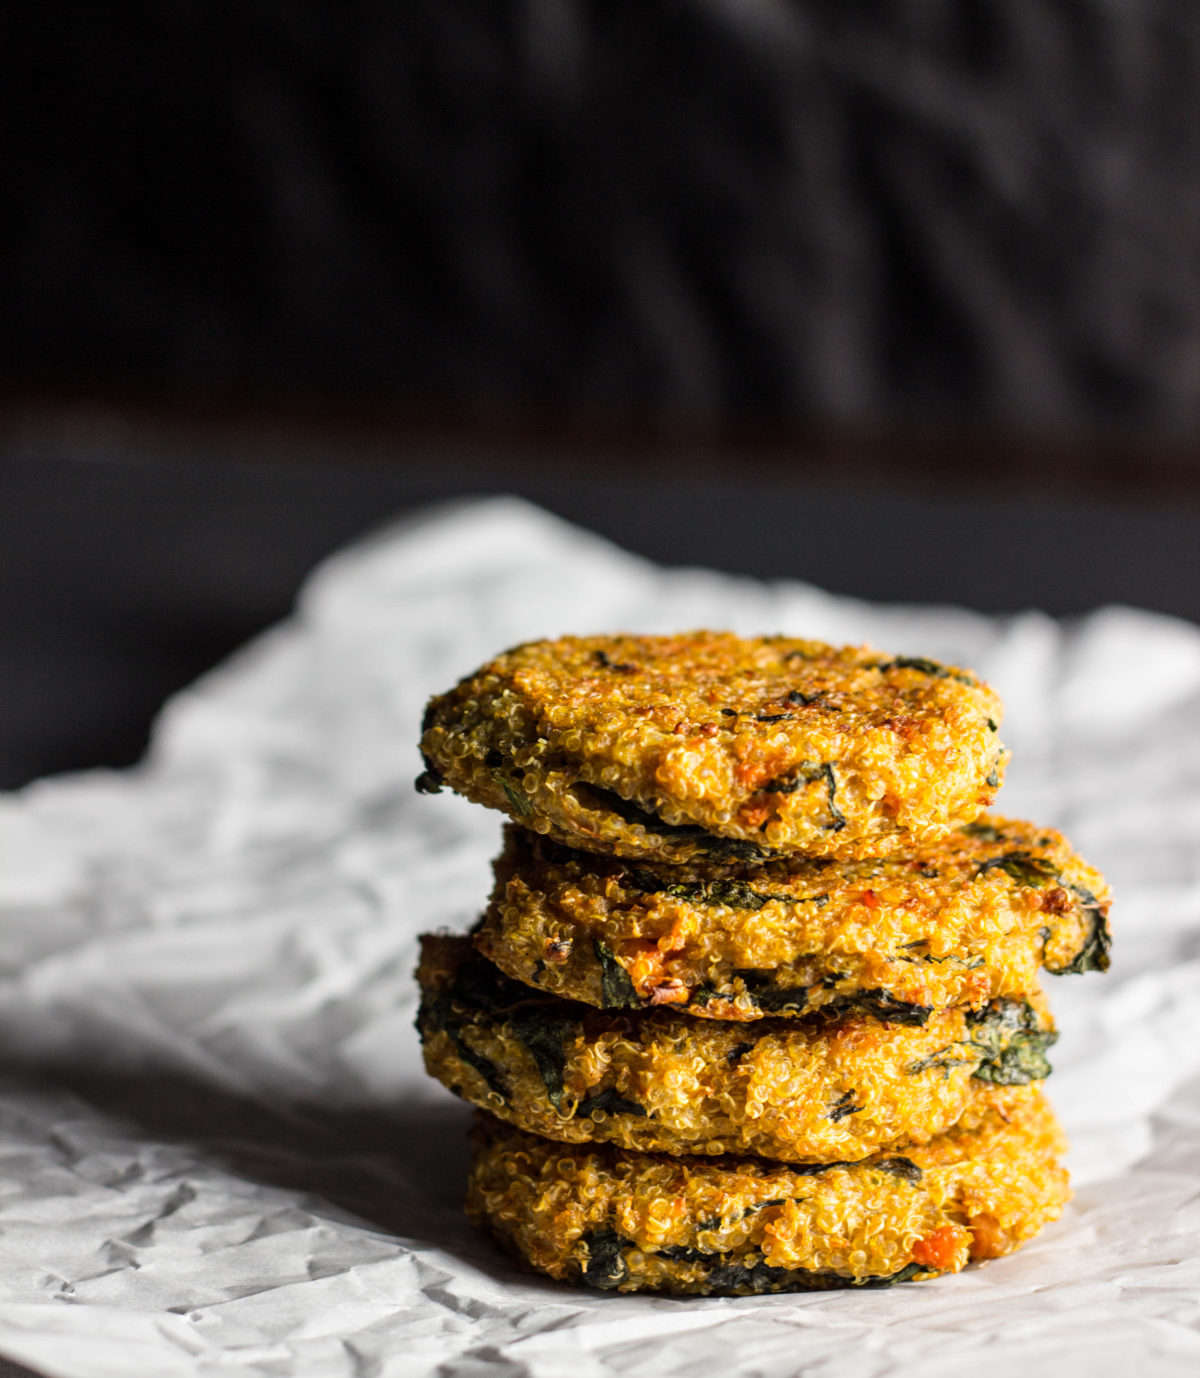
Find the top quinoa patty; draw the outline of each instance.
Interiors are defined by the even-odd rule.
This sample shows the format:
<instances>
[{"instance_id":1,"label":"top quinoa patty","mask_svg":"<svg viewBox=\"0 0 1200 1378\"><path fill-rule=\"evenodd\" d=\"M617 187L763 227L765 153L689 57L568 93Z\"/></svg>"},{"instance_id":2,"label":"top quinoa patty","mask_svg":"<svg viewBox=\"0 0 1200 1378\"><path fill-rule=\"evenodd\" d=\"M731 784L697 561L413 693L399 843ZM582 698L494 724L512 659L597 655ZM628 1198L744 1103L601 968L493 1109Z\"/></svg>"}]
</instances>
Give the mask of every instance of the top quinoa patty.
<instances>
[{"instance_id":1,"label":"top quinoa patty","mask_svg":"<svg viewBox=\"0 0 1200 1378\"><path fill-rule=\"evenodd\" d=\"M969 672L928 661L783 637L741 638L729 633L700 631L674 636L607 636L526 643L495 658L427 706L421 747L426 766L417 788L434 793L444 783L474 801L504 811L523 826L585 851L677 863L736 860L747 864L796 853L845 859L890 853L932 840L975 818L993 800L1007 756L997 736L1002 707L994 692Z\"/></svg>"}]
</instances>

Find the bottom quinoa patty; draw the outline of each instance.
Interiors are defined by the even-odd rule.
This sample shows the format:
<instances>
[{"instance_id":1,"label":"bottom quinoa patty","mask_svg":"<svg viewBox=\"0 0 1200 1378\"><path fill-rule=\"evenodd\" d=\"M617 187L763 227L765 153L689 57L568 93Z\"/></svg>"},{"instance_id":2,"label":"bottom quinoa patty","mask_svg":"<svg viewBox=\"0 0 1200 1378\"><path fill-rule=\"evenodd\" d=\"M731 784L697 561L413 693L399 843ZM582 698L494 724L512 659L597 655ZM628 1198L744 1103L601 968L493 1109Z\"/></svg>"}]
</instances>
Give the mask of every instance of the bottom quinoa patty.
<instances>
[{"instance_id":1,"label":"bottom quinoa patty","mask_svg":"<svg viewBox=\"0 0 1200 1378\"><path fill-rule=\"evenodd\" d=\"M696 1019L669 1011L606 1011L542 994L508 978L473 950L469 939L445 936L422 939L420 1028L427 1071L456 1093L518 1127L564 1142L605 1141L638 1151L695 1154L749 1153L789 1162L856 1160L902 1143L927 1141L1010 1087L1032 1089L1050 1070L1044 1051L1055 1035L1040 994L1026 1002L996 1001L979 1011L953 1008L934 1012L923 1024L911 1025L859 1014L839 1019L761 1019L748 1024Z\"/></svg>"},{"instance_id":2,"label":"bottom quinoa patty","mask_svg":"<svg viewBox=\"0 0 1200 1378\"><path fill-rule=\"evenodd\" d=\"M553 1278L609 1290L732 1295L886 1285L959 1271L970 1261L999 1257L1016 1248L1057 1217L1070 1196L1066 1172L1057 1161L1066 1144L1047 1101L1038 1093L1002 1104L903 1154L803 1168L750 1158L680 1159L601 1146L563 1146L479 1115L465 1209L474 1222L487 1226L516 1258Z\"/></svg>"}]
</instances>

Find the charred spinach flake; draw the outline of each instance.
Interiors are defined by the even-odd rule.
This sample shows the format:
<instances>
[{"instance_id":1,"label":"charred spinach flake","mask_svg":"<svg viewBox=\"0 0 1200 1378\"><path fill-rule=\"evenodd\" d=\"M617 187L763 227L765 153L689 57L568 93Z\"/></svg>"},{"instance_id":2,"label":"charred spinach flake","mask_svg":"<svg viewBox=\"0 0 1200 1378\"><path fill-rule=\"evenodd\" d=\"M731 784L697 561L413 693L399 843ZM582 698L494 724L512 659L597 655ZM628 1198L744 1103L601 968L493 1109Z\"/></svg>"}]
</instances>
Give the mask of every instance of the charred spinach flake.
<instances>
[{"instance_id":1,"label":"charred spinach flake","mask_svg":"<svg viewBox=\"0 0 1200 1378\"><path fill-rule=\"evenodd\" d=\"M675 897L706 905L722 905L754 911L761 910L770 899L777 897L757 893L746 883L735 880L715 880L705 882L670 884L662 887L662 891Z\"/></svg>"},{"instance_id":2,"label":"charred spinach flake","mask_svg":"<svg viewBox=\"0 0 1200 1378\"><path fill-rule=\"evenodd\" d=\"M795 1291L886 1287L907 1281L924 1271L930 1271L914 1263L891 1275L858 1279L848 1278L835 1273L801 1269L788 1269L771 1266L760 1260L747 1261L730 1254L711 1254L686 1246L672 1246L658 1250L658 1255L669 1259L706 1266L708 1270L706 1281L714 1290L750 1294Z\"/></svg>"},{"instance_id":3,"label":"charred spinach flake","mask_svg":"<svg viewBox=\"0 0 1200 1378\"><path fill-rule=\"evenodd\" d=\"M907 1282L923 1272L931 1271L926 1267L914 1262L907 1265L896 1273L885 1277L869 1279L858 1285L869 1288L875 1288L888 1287Z\"/></svg>"},{"instance_id":4,"label":"charred spinach flake","mask_svg":"<svg viewBox=\"0 0 1200 1378\"><path fill-rule=\"evenodd\" d=\"M985 778L985 783L992 788L998 788L1000 783L998 772L997 768L994 767Z\"/></svg>"},{"instance_id":5,"label":"charred spinach flake","mask_svg":"<svg viewBox=\"0 0 1200 1378\"><path fill-rule=\"evenodd\" d=\"M718 1216L697 1222L697 1229L701 1231L716 1230L730 1226L769 1207L784 1205L790 1200L802 1200L806 1198L797 1198L779 1197L756 1203L747 1207L743 1210L729 1216Z\"/></svg>"},{"instance_id":6,"label":"charred spinach flake","mask_svg":"<svg viewBox=\"0 0 1200 1378\"><path fill-rule=\"evenodd\" d=\"M1046 969L1053 974L1081 974L1092 971L1107 971L1110 965L1111 933L1104 909L1094 894L1084 887L1069 886L1081 901L1084 913L1090 921L1090 928L1083 945L1073 959L1067 964L1055 967L1047 964Z\"/></svg>"},{"instance_id":7,"label":"charred spinach flake","mask_svg":"<svg viewBox=\"0 0 1200 1378\"><path fill-rule=\"evenodd\" d=\"M603 1008L637 1008L641 1004L629 975L608 946L601 939L593 939L593 949L601 967L601 989Z\"/></svg>"},{"instance_id":8,"label":"charred spinach flake","mask_svg":"<svg viewBox=\"0 0 1200 1378\"><path fill-rule=\"evenodd\" d=\"M851 1014L870 1014L881 1021L911 1026L925 1025L932 1013L932 1006L919 1005L899 1000L889 992L881 988L846 993L821 1007L818 1012L829 1018L839 1018Z\"/></svg>"},{"instance_id":9,"label":"charred spinach flake","mask_svg":"<svg viewBox=\"0 0 1200 1378\"><path fill-rule=\"evenodd\" d=\"M597 650L593 653L596 660L601 667L622 673L634 672L638 667L633 662L615 662L602 650Z\"/></svg>"},{"instance_id":10,"label":"charred spinach flake","mask_svg":"<svg viewBox=\"0 0 1200 1378\"><path fill-rule=\"evenodd\" d=\"M629 800L606 788L584 782L577 782L570 788L584 806L613 813L627 822L640 824L652 832L671 832L674 825L666 824L653 813L635 801Z\"/></svg>"},{"instance_id":11,"label":"charred spinach flake","mask_svg":"<svg viewBox=\"0 0 1200 1378\"><path fill-rule=\"evenodd\" d=\"M953 954L937 958L927 951L910 956L898 955L898 959L912 963L918 962L936 965L949 964L957 965L967 970L977 970L985 964L985 959L981 956L965 959ZM926 940L920 940L914 943L904 944L905 949L917 948L925 945Z\"/></svg>"},{"instance_id":12,"label":"charred spinach flake","mask_svg":"<svg viewBox=\"0 0 1200 1378\"><path fill-rule=\"evenodd\" d=\"M970 1051L971 1045L952 1043L923 1058L910 1063L905 1069L906 1075L915 1075L931 1070L941 1070L948 1077L950 1069L957 1066L977 1063L979 1059L977 1051Z\"/></svg>"},{"instance_id":13,"label":"charred spinach flake","mask_svg":"<svg viewBox=\"0 0 1200 1378\"><path fill-rule=\"evenodd\" d=\"M583 1101L577 1106L576 1117L591 1117L597 1110L610 1114L627 1114L644 1117L648 1114L646 1108L637 1102L621 1096L615 1089L610 1087Z\"/></svg>"},{"instance_id":14,"label":"charred spinach flake","mask_svg":"<svg viewBox=\"0 0 1200 1378\"><path fill-rule=\"evenodd\" d=\"M998 725L991 717L987 717L986 723L989 730L994 733L998 731Z\"/></svg>"},{"instance_id":15,"label":"charred spinach flake","mask_svg":"<svg viewBox=\"0 0 1200 1378\"><path fill-rule=\"evenodd\" d=\"M708 857L714 860L759 861L769 858L773 853L748 841L718 837L695 824L669 824L641 805L602 787L577 781L571 788L574 795L585 807L614 813L625 821L640 825L648 832L668 839L693 840L702 845Z\"/></svg>"},{"instance_id":16,"label":"charred spinach flake","mask_svg":"<svg viewBox=\"0 0 1200 1378\"><path fill-rule=\"evenodd\" d=\"M440 771L426 755L422 752L423 771L415 778L414 787L418 793L427 794L439 794L444 786L444 778Z\"/></svg>"},{"instance_id":17,"label":"charred spinach flake","mask_svg":"<svg viewBox=\"0 0 1200 1378\"><path fill-rule=\"evenodd\" d=\"M770 781L761 788L763 793L791 794L804 785L825 779L827 791L827 804L832 821L825 825L826 830L839 831L846 826L846 819L837 805L837 782L833 762L800 762L792 774Z\"/></svg>"},{"instance_id":18,"label":"charred spinach flake","mask_svg":"<svg viewBox=\"0 0 1200 1378\"><path fill-rule=\"evenodd\" d=\"M1020 884L1039 889L1052 882L1056 883L1061 879L1058 870L1051 862L1025 851L1014 851L980 864L976 874L981 875L992 869L1001 869Z\"/></svg>"},{"instance_id":19,"label":"charred spinach flake","mask_svg":"<svg viewBox=\"0 0 1200 1378\"><path fill-rule=\"evenodd\" d=\"M860 1112L864 1107L853 1103L855 1093L849 1090L839 1098L827 1114L827 1118L836 1123L852 1114Z\"/></svg>"},{"instance_id":20,"label":"charred spinach flake","mask_svg":"<svg viewBox=\"0 0 1200 1378\"><path fill-rule=\"evenodd\" d=\"M923 1170L909 1158L900 1156L879 1160L873 1165L879 1169L914 1184L920 1182L923 1177Z\"/></svg>"},{"instance_id":21,"label":"charred spinach flake","mask_svg":"<svg viewBox=\"0 0 1200 1378\"><path fill-rule=\"evenodd\" d=\"M778 854L745 840L721 838L697 827L693 829L678 829L676 835L694 837L698 840L703 840L705 854L708 859L719 862L760 862Z\"/></svg>"},{"instance_id":22,"label":"charred spinach flake","mask_svg":"<svg viewBox=\"0 0 1200 1378\"><path fill-rule=\"evenodd\" d=\"M787 720L792 720L794 715L786 711L772 714L759 713L755 715L755 721L761 723L767 724Z\"/></svg>"},{"instance_id":23,"label":"charred spinach flake","mask_svg":"<svg viewBox=\"0 0 1200 1378\"><path fill-rule=\"evenodd\" d=\"M610 1228L603 1228L584 1236L582 1241L587 1249L588 1260L582 1274L583 1281L588 1285L601 1290L613 1290L626 1279L628 1272L623 1257L624 1249L632 1246L630 1241L623 1238Z\"/></svg>"},{"instance_id":24,"label":"charred spinach flake","mask_svg":"<svg viewBox=\"0 0 1200 1378\"><path fill-rule=\"evenodd\" d=\"M1003 1085L1023 1085L1046 1078L1052 1071L1045 1052L1057 1039L1056 1033L1041 1028L1036 1010L1024 1002L1003 999L994 1001L982 1010L967 1012L967 1022L971 1030L969 1046L978 1050L981 1060L973 1075L983 1081Z\"/></svg>"},{"instance_id":25,"label":"charred spinach flake","mask_svg":"<svg viewBox=\"0 0 1200 1378\"><path fill-rule=\"evenodd\" d=\"M998 843L1006 839L1003 831L990 823L974 822L962 826L961 832L986 842Z\"/></svg>"},{"instance_id":26,"label":"charred spinach flake","mask_svg":"<svg viewBox=\"0 0 1200 1378\"><path fill-rule=\"evenodd\" d=\"M533 805L527 794L519 788L500 770L494 770L493 775L514 813L520 817L528 817L534 812Z\"/></svg>"},{"instance_id":27,"label":"charred spinach flake","mask_svg":"<svg viewBox=\"0 0 1200 1378\"><path fill-rule=\"evenodd\" d=\"M765 1012L776 1014L786 1011L800 1012L805 1009L808 1003L807 987L793 987L791 988L761 989L752 993L757 1006Z\"/></svg>"},{"instance_id":28,"label":"charred spinach flake","mask_svg":"<svg viewBox=\"0 0 1200 1378\"><path fill-rule=\"evenodd\" d=\"M876 667L882 672L894 669L910 669L937 678L949 678L973 687L977 682L970 676L951 669L930 659L918 657L897 657Z\"/></svg>"},{"instance_id":29,"label":"charred spinach flake","mask_svg":"<svg viewBox=\"0 0 1200 1378\"><path fill-rule=\"evenodd\" d=\"M784 894L773 894L757 891L746 882L733 879L720 879L667 883L648 871L636 868L627 868L628 879L640 890L647 893L662 893L694 903L757 911L772 901L794 904L815 903L820 907L828 902L828 894L801 897Z\"/></svg>"},{"instance_id":30,"label":"charred spinach flake","mask_svg":"<svg viewBox=\"0 0 1200 1378\"><path fill-rule=\"evenodd\" d=\"M736 1044L727 1054L725 1059L728 1066L735 1066L746 1053L753 1050L755 1043L748 1041L744 1041Z\"/></svg>"},{"instance_id":31,"label":"charred spinach flake","mask_svg":"<svg viewBox=\"0 0 1200 1378\"><path fill-rule=\"evenodd\" d=\"M735 979L740 979L760 1010L766 1013L779 1013L785 1010L800 1012L808 1006L808 990L805 986L783 987L774 984L779 974L775 969L734 969L732 974Z\"/></svg>"}]
</instances>

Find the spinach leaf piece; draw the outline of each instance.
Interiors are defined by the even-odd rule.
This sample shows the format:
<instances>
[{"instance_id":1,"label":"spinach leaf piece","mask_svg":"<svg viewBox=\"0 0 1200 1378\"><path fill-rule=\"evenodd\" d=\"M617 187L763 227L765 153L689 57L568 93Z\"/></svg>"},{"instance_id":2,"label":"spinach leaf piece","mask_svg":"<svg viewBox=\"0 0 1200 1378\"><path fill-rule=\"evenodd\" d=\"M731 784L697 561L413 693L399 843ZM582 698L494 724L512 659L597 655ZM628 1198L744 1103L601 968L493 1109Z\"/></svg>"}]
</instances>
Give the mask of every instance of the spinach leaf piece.
<instances>
[{"instance_id":1,"label":"spinach leaf piece","mask_svg":"<svg viewBox=\"0 0 1200 1378\"><path fill-rule=\"evenodd\" d=\"M455 1008L450 993L444 992L432 1002L423 1002L418 1017L417 1026L423 1041L431 1030L440 1030L450 1039L460 1060L475 1070L482 1078L489 1089L507 1102L510 1092L498 1068L488 1059L471 1048L462 1035L465 1023Z\"/></svg>"},{"instance_id":2,"label":"spinach leaf piece","mask_svg":"<svg viewBox=\"0 0 1200 1378\"><path fill-rule=\"evenodd\" d=\"M500 787L514 813L520 817L529 817L534 811L534 807L528 795L511 781L503 771L497 769L493 771L493 776Z\"/></svg>"},{"instance_id":3,"label":"spinach leaf piece","mask_svg":"<svg viewBox=\"0 0 1200 1378\"><path fill-rule=\"evenodd\" d=\"M601 967L601 993L603 1008L638 1008L641 1003L628 973L620 963L606 943L599 939L593 939L593 949Z\"/></svg>"},{"instance_id":4,"label":"spinach leaf piece","mask_svg":"<svg viewBox=\"0 0 1200 1378\"><path fill-rule=\"evenodd\" d=\"M877 1161L874 1165L881 1170L914 1184L920 1182L923 1177L923 1170L910 1159L900 1156Z\"/></svg>"},{"instance_id":5,"label":"spinach leaf piece","mask_svg":"<svg viewBox=\"0 0 1200 1378\"><path fill-rule=\"evenodd\" d=\"M754 889L746 882L734 879L717 879L682 882L666 882L645 869L629 867L626 872L628 880L641 892L666 894L694 903L712 906L720 905L757 912L769 902L776 901L791 904L814 903L820 908L829 902L828 893L811 896L798 896L764 893Z\"/></svg>"},{"instance_id":6,"label":"spinach leaf piece","mask_svg":"<svg viewBox=\"0 0 1200 1378\"><path fill-rule=\"evenodd\" d=\"M880 987L845 994L820 1007L818 1012L830 1019L836 1019L851 1014L868 1014L884 1022L897 1023L908 1026L924 1025L933 1013L932 1007L902 1001Z\"/></svg>"},{"instance_id":7,"label":"spinach leaf piece","mask_svg":"<svg viewBox=\"0 0 1200 1378\"><path fill-rule=\"evenodd\" d=\"M1083 887L1069 886L1082 902L1082 907L1090 922L1090 929L1081 948L1069 963L1059 966L1046 965L1046 969L1053 974L1080 974L1092 971L1106 972L1110 966L1111 934L1105 911L1093 893Z\"/></svg>"},{"instance_id":8,"label":"spinach leaf piece","mask_svg":"<svg viewBox=\"0 0 1200 1378\"><path fill-rule=\"evenodd\" d=\"M846 826L846 819L837 805L837 783L833 762L800 762L792 774L771 781L761 787L764 793L790 794L794 792L803 785L824 779L827 787L827 805L832 821L824 825L826 830L839 831Z\"/></svg>"},{"instance_id":9,"label":"spinach leaf piece","mask_svg":"<svg viewBox=\"0 0 1200 1378\"><path fill-rule=\"evenodd\" d=\"M760 894L744 882L730 879L693 883L666 884L662 891L676 897L711 906L725 905L729 907L759 911L773 898L785 898Z\"/></svg>"},{"instance_id":10,"label":"spinach leaf piece","mask_svg":"<svg viewBox=\"0 0 1200 1378\"><path fill-rule=\"evenodd\" d=\"M629 1275L622 1253L626 1248L635 1246L610 1228L603 1228L584 1236L582 1241L588 1250L588 1259L582 1273L582 1279L587 1285L602 1290L616 1289Z\"/></svg>"},{"instance_id":11,"label":"spinach leaf piece","mask_svg":"<svg viewBox=\"0 0 1200 1378\"><path fill-rule=\"evenodd\" d=\"M778 1013L785 1010L800 1011L808 1006L808 988L803 986L785 987L775 985L779 973L773 969L734 969L731 976L742 981L748 993L761 1011L768 1013Z\"/></svg>"},{"instance_id":12,"label":"spinach leaf piece","mask_svg":"<svg viewBox=\"0 0 1200 1378\"><path fill-rule=\"evenodd\" d=\"M645 1118L649 1112L639 1103L621 1096L614 1088L610 1087L583 1101L577 1106L576 1117L591 1117L595 1111L602 1111L608 1114L629 1114Z\"/></svg>"},{"instance_id":13,"label":"spinach leaf piece","mask_svg":"<svg viewBox=\"0 0 1200 1378\"><path fill-rule=\"evenodd\" d=\"M910 1063L905 1069L905 1075L915 1075L931 1070L941 1070L948 1075L951 1068L978 1062L978 1052L969 1044L952 1043L923 1058Z\"/></svg>"},{"instance_id":14,"label":"spinach leaf piece","mask_svg":"<svg viewBox=\"0 0 1200 1378\"><path fill-rule=\"evenodd\" d=\"M445 995L455 1004L474 1008L493 1016L504 1014L530 998L530 990L505 975L497 968L477 954L472 954L458 969Z\"/></svg>"},{"instance_id":15,"label":"spinach leaf piece","mask_svg":"<svg viewBox=\"0 0 1200 1378\"><path fill-rule=\"evenodd\" d=\"M699 827L688 835L703 843L705 858L715 862L732 862L755 863L770 859L780 854L770 849L764 848L746 840L725 838L710 834Z\"/></svg>"},{"instance_id":16,"label":"spinach leaf piece","mask_svg":"<svg viewBox=\"0 0 1200 1378\"><path fill-rule=\"evenodd\" d=\"M638 668L636 664L631 662L615 662L602 650L596 650L593 655L599 665L604 668L623 673L633 672Z\"/></svg>"},{"instance_id":17,"label":"spinach leaf piece","mask_svg":"<svg viewBox=\"0 0 1200 1378\"><path fill-rule=\"evenodd\" d=\"M918 657L897 657L876 667L882 672L894 669L910 669L937 678L949 678L970 686L975 686L977 681L970 676L952 669L930 659Z\"/></svg>"},{"instance_id":18,"label":"spinach leaf piece","mask_svg":"<svg viewBox=\"0 0 1200 1378\"><path fill-rule=\"evenodd\" d=\"M527 1049L536 1065L546 1090L548 1099L556 1111L561 1112L568 1039L573 1036L579 1026L576 1019L562 1014L556 1006L540 1007L536 1006L514 1012L506 1022L513 1033Z\"/></svg>"},{"instance_id":19,"label":"spinach leaf piece","mask_svg":"<svg viewBox=\"0 0 1200 1378\"><path fill-rule=\"evenodd\" d=\"M860 1111L865 1107L853 1104L854 1092L849 1090L839 1098L827 1114L827 1118L836 1123L842 1119Z\"/></svg>"},{"instance_id":20,"label":"spinach leaf piece","mask_svg":"<svg viewBox=\"0 0 1200 1378\"><path fill-rule=\"evenodd\" d=\"M983 841L995 843L1005 840L1005 832L990 823L972 822L961 827L960 831L970 836L978 838Z\"/></svg>"},{"instance_id":21,"label":"spinach leaf piece","mask_svg":"<svg viewBox=\"0 0 1200 1378\"><path fill-rule=\"evenodd\" d=\"M912 1262L894 1274L885 1277L868 1279L857 1285L867 1288L879 1288L888 1287L910 1281L919 1274L930 1270L925 1266Z\"/></svg>"},{"instance_id":22,"label":"spinach leaf piece","mask_svg":"<svg viewBox=\"0 0 1200 1378\"><path fill-rule=\"evenodd\" d=\"M762 1261L748 1262L730 1254L707 1254L688 1246L671 1246L658 1250L659 1256L683 1262L706 1265L708 1269L706 1281L713 1290L752 1294L798 1291L885 1287L908 1281L921 1272L930 1271L916 1264L910 1264L893 1275L854 1280L834 1273L802 1269L787 1269L771 1266Z\"/></svg>"},{"instance_id":23,"label":"spinach leaf piece","mask_svg":"<svg viewBox=\"0 0 1200 1378\"><path fill-rule=\"evenodd\" d=\"M992 869L1001 869L1019 883L1039 890L1052 882L1058 883L1061 878L1056 867L1050 862L1025 851L1014 851L981 863L976 874L981 875Z\"/></svg>"},{"instance_id":24,"label":"spinach leaf piece","mask_svg":"<svg viewBox=\"0 0 1200 1378\"><path fill-rule=\"evenodd\" d=\"M771 851L744 840L719 837L694 824L669 824L645 807L605 788L584 782L576 782L570 790L584 807L614 813L624 821L639 824L648 832L669 839L692 840L701 845L709 858L715 860L761 861L774 855Z\"/></svg>"},{"instance_id":25,"label":"spinach leaf piece","mask_svg":"<svg viewBox=\"0 0 1200 1378\"><path fill-rule=\"evenodd\" d=\"M566 1042L578 1024L577 1007L558 1001L551 1001L508 977L479 955L472 955L456 971L452 984L427 1006L434 1027L442 1029L453 1040L460 1057L479 1072L492 1090L507 1098L508 1091L500 1073L489 1061L473 1051L464 1040L461 1032L478 1018L504 1023L528 1049L539 1071L552 1104L560 1109Z\"/></svg>"},{"instance_id":26,"label":"spinach leaf piece","mask_svg":"<svg viewBox=\"0 0 1200 1378\"><path fill-rule=\"evenodd\" d=\"M971 1032L968 1047L978 1050L981 1060L973 1075L982 1081L1003 1085L1023 1085L1046 1078L1052 1070L1045 1051L1056 1041L1057 1033L1041 1028L1036 1010L1024 1002L1003 999L994 1001L982 1010L967 1012L967 1022Z\"/></svg>"},{"instance_id":27,"label":"spinach leaf piece","mask_svg":"<svg viewBox=\"0 0 1200 1378\"><path fill-rule=\"evenodd\" d=\"M777 1014L787 1011L799 1012L805 1009L808 1003L808 992L806 987L791 987L789 988L766 988L752 992L755 1002L762 1011L772 1014Z\"/></svg>"}]
</instances>

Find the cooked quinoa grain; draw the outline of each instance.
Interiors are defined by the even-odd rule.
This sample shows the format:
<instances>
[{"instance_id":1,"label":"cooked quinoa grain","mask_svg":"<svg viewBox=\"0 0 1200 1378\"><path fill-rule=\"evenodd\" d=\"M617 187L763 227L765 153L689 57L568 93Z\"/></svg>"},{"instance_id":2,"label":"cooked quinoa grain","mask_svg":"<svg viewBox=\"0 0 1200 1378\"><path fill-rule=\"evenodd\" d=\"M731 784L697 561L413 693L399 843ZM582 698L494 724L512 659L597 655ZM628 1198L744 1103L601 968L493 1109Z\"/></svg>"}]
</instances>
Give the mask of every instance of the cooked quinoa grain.
<instances>
[{"instance_id":1,"label":"cooked quinoa grain","mask_svg":"<svg viewBox=\"0 0 1200 1378\"><path fill-rule=\"evenodd\" d=\"M1069 1195L1066 1173L1058 1162L1065 1141L1041 1094L1018 1096L962 1123L924 1146L851 1164L837 1163L803 1170L754 1158L678 1159L599 1146L565 1147L478 1116L466 1211L524 1263L554 1278L604 1289L731 1295L879 1285L928 1278L1010 1252L1059 1215Z\"/></svg>"},{"instance_id":2,"label":"cooked quinoa grain","mask_svg":"<svg viewBox=\"0 0 1200 1378\"><path fill-rule=\"evenodd\" d=\"M795 1163L855 1159L903 1143L925 1141L1018 1087L1031 1087L1050 1071L1044 1052L1055 1036L1041 997L993 1003L974 1013L959 1007L933 1012L923 1024L890 1023L870 1016L809 1020L762 1019L751 1024L698 1020L668 1011L613 1012L548 997L510 980L473 951L465 938L429 937L422 941L420 1028L427 1071L457 1094L526 1130L563 1142L607 1141L632 1149L681 1154L754 1154Z\"/></svg>"},{"instance_id":3,"label":"cooked quinoa grain","mask_svg":"<svg viewBox=\"0 0 1200 1378\"><path fill-rule=\"evenodd\" d=\"M544 991L599 1006L668 1006L705 1018L746 1020L857 1006L918 1022L936 1008L1021 996L1036 989L1040 965L1057 974L1107 968L1109 895L1103 877L1075 854L1061 834L1022 822L986 817L903 856L884 860L771 862L755 868L663 867L579 853L509 825L490 906L475 937L477 948L509 975Z\"/></svg>"},{"instance_id":4,"label":"cooked quinoa grain","mask_svg":"<svg viewBox=\"0 0 1200 1378\"><path fill-rule=\"evenodd\" d=\"M752 863L796 852L842 858L880 855L927 842L976 817L995 795L1007 756L997 737L1002 708L994 692L966 671L924 660L781 637L751 639L704 631L674 636L611 636L532 642L497 657L428 706L421 745L426 767L417 787L432 791L446 784L473 801L501 810L526 827L587 851L680 864L735 860Z\"/></svg>"}]
</instances>

